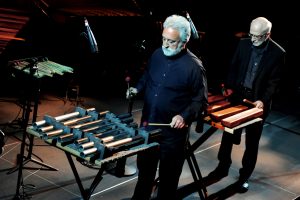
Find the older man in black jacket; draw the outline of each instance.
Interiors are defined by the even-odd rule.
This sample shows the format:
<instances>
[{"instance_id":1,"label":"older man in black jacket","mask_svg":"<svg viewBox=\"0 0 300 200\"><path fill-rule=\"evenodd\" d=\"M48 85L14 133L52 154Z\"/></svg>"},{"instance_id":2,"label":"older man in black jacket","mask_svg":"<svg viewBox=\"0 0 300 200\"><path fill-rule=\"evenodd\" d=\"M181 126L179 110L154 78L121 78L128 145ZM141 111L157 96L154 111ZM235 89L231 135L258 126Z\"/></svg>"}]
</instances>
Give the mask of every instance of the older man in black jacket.
<instances>
[{"instance_id":1,"label":"older man in black jacket","mask_svg":"<svg viewBox=\"0 0 300 200\"><path fill-rule=\"evenodd\" d=\"M255 106L264 110L263 121L265 120L270 110L272 100L272 96L276 91L280 81L281 71L285 63L285 50L270 38L271 33L272 23L263 17L258 17L251 22L250 29L249 38L244 38L240 40L232 61L227 82L227 93L230 97L232 104L240 104L244 98L253 101ZM245 138L246 148L243 156L239 179L236 183L237 189L240 192L245 192L248 190L249 186L248 180L253 172L256 164L259 145L259 141L261 137L263 127L263 123L256 123L246 127L246 133ZM229 168L232 162L231 155L232 147L234 143L239 144L242 130L241 130L233 135L226 132L222 135L222 140L218 155L219 163L216 169L203 179L208 185L219 180L228 175Z\"/></svg>"}]
</instances>

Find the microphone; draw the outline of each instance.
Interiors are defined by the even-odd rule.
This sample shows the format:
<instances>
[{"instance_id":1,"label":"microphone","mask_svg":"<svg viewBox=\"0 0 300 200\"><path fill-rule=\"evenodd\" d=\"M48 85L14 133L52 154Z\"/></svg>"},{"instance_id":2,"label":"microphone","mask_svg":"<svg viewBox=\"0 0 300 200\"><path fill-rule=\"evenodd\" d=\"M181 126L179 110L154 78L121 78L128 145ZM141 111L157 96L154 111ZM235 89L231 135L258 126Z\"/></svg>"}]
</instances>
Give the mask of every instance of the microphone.
<instances>
[{"instance_id":1,"label":"microphone","mask_svg":"<svg viewBox=\"0 0 300 200\"><path fill-rule=\"evenodd\" d=\"M190 24L192 36L194 39L199 39L198 31L197 30L188 12L186 12L186 17L188 20Z\"/></svg>"},{"instance_id":2,"label":"microphone","mask_svg":"<svg viewBox=\"0 0 300 200\"><path fill-rule=\"evenodd\" d=\"M92 31L89 25L88 21L86 17L84 17L84 23L86 30L85 30L87 35L87 39L88 39L91 52L92 53L98 53L98 46L96 40Z\"/></svg>"}]
</instances>

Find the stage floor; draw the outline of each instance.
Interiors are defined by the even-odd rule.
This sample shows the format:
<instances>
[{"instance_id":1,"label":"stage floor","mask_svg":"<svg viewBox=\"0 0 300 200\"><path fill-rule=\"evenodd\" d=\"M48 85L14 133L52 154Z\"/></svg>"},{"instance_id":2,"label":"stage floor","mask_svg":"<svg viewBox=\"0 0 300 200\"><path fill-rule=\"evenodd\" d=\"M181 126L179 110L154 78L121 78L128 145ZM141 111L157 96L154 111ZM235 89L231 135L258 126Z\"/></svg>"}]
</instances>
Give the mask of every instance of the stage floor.
<instances>
[{"instance_id":1,"label":"stage floor","mask_svg":"<svg viewBox=\"0 0 300 200\"><path fill-rule=\"evenodd\" d=\"M299 152L300 136L300 121L299 110L294 112L283 112L278 109L274 109L266 121L260 144L259 154L256 168L250 180L250 190L244 194L236 193L230 189L230 185L236 181L244 149L244 135L240 145L235 145L232 154L233 162L228 176L220 181L207 187L208 199L223 199L240 200L244 199L275 200L291 200L300 195L300 156ZM24 166L21 186L19 192L26 199L82 199L81 194L65 153L58 149L47 144L39 138L35 138L32 154L32 158L58 169L58 171L49 171L29 160ZM18 120L22 115L22 110L15 97L1 97L0 106L0 118L1 130L6 134L4 150L0 158L0 200L13 199L17 192L17 182L19 171L11 172L16 165L17 156L20 152L21 141L23 134ZM96 98L88 97L80 97L81 102L71 101L64 98L49 94L42 94L39 102L37 120L41 120L45 115L56 116L72 112L77 105L86 108L94 107L98 111L108 110L116 114L127 113L128 103L125 97L100 97ZM137 180L137 174L124 177L116 177L104 171L103 178L95 189L90 199L119 200L131 197ZM220 144L222 132L218 130L194 152L203 177L217 166L217 154ZM73 159L84 186L89 187L99 169L97 166L86 167ZM180 187L192 182L192 176L188 164L185 163L179 183ZM134 120L138 123L141 114L142 100L136 100L133 107ZM190 142L194 141L201 135L194 131L196 125L192 124ZM135 168L136 155L127 158L127 166ZM196 191L183 199L187 200L199 199L199 195ZM206 125L203 129L207 130L210 126ZM34 167L37 169L25 169L28 167ZM25 155L28 151L28 146L26 146Z\"/></svg>"}]
</instances>

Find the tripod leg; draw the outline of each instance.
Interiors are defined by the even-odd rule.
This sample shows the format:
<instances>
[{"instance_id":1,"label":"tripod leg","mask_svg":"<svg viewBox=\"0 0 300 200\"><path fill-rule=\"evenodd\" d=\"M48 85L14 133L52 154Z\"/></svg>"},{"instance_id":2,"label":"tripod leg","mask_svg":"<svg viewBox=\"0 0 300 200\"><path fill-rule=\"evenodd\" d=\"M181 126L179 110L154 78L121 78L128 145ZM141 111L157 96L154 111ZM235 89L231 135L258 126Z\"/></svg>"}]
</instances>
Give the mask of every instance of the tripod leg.
<instances>
[{"instance_id":1,"label":"tripod leg","mask_svg":"<svg viewBox=\"0 0 300 200\"><path fill-rule=\"evenodd\" d=\"M32 158L32 154L34 142L34 137L35 136L31 135L29 137L29 147L28 154L26 159L40 165L45 167L49 169L48 170L58 171L59 170L49 165L45 164L42 162L36 160ZM38 81L37 88L35 88L35 93L34 106L32 119L32 123L36 122L37 116L38 107L39 99L40 85L40 81Z\"/></svg>"},{"instance_id":2,"label":"tripod leg","mask_svg":"<svg viewBox=\"0 0 300 200\"><path fill-rule=\"evenodd\" d=\"M26 131L28 124L30 116L32 104L32 98L30 98L30 94L29 93L25 104L23 105L27 106L23 109L25 109L24 117L25 116L22 126L23 130L24 130L22 144L19 162L19 165L10 171L8 174L12 173L18 169L19 168L24 168L24 165L30 161L45 167L48 169L42 169L44 170L48 170L57 171L59 170L55 168L42 162L32 159L32 153L34 140L34 136L32 135L29 136L29 148L28 153L26 158L24 155L26 139L26 135L27 135ZM32 91L35 98L34 99L33 111L32 122L33 123L36 121L37 117L38 105L39 101L40 81L39 79L38 83L32 86L33 91Z\"/></svg>"},{"instance_id":3,"label":"tripod leg","mask_svg":"<svg viewBox=\"0 0 300 200\"><path fill-rule=\"evenodd\" d=\"M31 135L29 137L29 150L27 156L23 155L25 154L26 134L28 133L24 133L23 136L21 147L21 151L19 155L18 153L17 160L17 166L11 169L7 174L10 174L16 171L21 168L22 169L35 169L31 167L25 167L26 164L31 161L41 166L45 167L47 168L41 168L42 170L57 171L58 171L58 169L50 165L46 164L42 162L32 158L33 141L34 137L35 136Z\"/></svg>"},{"instance_id":4,"label":"tripod leg","mask_svg":"<svg viewBox=\"0 0 300 200\"><path fill-rule=\"evenodd\" d=\"M29 142L30 140L28 154L26 160L28 160L40 165L45 167L49 169L48 170L54 171L58 171L58 169L54 168L54 167L39 161L32 158L32 154L33 146L34 137L35 136L31 135L30 134L29 139L30 137Z\"/></svg>"},{"instance_id":5,"label":"tripod leg","mask_svg":"<svg viewBox=\"0 0 300 200\"><path fill-rule=\"evenodd\" d=\"M19 192L21 184L22 175L22 171L23 161L24 153L26 138L26 134L23 134L23 136L21 146L20 156L21 156L19 160L18 176L17 183L15 198L19 198L20 194ZM16 171L15 169L13 172Z\"/></svg>"}]
</instances>

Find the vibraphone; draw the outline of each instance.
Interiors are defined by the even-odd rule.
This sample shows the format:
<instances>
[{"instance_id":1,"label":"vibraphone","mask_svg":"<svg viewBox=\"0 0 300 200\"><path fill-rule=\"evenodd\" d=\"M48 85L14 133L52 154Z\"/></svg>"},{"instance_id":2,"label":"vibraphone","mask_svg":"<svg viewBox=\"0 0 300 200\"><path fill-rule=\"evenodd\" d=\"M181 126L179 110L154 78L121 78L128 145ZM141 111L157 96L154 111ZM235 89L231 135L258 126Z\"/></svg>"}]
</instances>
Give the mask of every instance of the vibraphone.
<instances>
[{"instance_id":1,"label":"vibraphone","mask_svg":"<svg viewBox=\"0 0 300 200\"><path fill-rule=\"evenodd\" d=\"M204 114L203 121L210 126L206 131L202 133L196 141L192 144L188 143L187 150L187 154L186 158L192 174L194 181L190 184L188 184L178 189L178 194L183 196L182 197L186 196L187 190L189 194L197 190L201 199L208 199L208 194L206 188L202 181L202 177L201 172L196 159L194 153L202 144L218 130L222 130L234 134L236 130L244 128L252 124L257 123L262 123L261 117L263 113L262 109L254 108L250 101L244 100L245 104L238 105L232 106L225 96L221 95L211 95L211 93L208 97L208 102L209 104Z\"/></svg>"},{"instance_id":2,"label":"vibraphone","mask_svg":"<svg viewBox=\"0 0 300 200\"><path fill-rule=\"evenodd\" d=\"M60 149L65 152L73 172L82 195L83 199L89 199L94 190L101 180L103 171L104 171L107 164L122 158L128 157L136 154L141 151L150 150L157 148L159 144L155 142L156 137L160 137L161 129L156 129L150 132L138 127L134 121L132 115L128 113L119 115L116 115L108 111L98 112L93 108L86 109L77 106L74 112L59 116L53 117L46 115L42 121L38 121L26 129L28 133L41 138L47 143L52 145ZM87 190L84 189L72 159L71 155L96 165L100 167L99 171L89 189Z\"/></svg>"},{"instance_id":3,"label":"vibraphone","mask_svg":"<svg viewBox=\"0 0 300 200\"><path fill-rule=\"evenodd\" d=\"M17 78L16 80L20 81L21 84L19 84L24 91L24 95L22 98L22 107L23 111L22 116L22 128L26 131L27 127L26 127L29 122L30 114L33 111L32 122L36 122L38 106L40 90L41 81L43 77L53 77L54 74L63 75L66 73L73 73L73 69L64 65L59 64L49 60L47 57L31 57L33 58L28 58L10 61L8 63L9 70L12 76ZM32 158L32 153L34 137L33 135L30 135L29 142L28 154L26 158L21 160L16 168L10 171L9 173L13 172L18 168L19 168L16 193L16 197L20 197L19 190L21 185L22 169L27 162L30 161L36 162L35 163L53 170L58 170L51 166L47 165ZM20 151L20 155L24 158L24 151L26 140L26 135L28 134L23 134L22 143ZM33 106L33 109L30 108Z\"/></svg>"},{"instance_id":4,"label":"vibraphone","mask_svg":"<svg viewBox=\"0 0 300 200\"><path fill-rule=\"evenodd\" d=\"M17 70L17 71L21 71L26 74L34 73L32 74L35 78L50 77L54 77L52 76L56 74L58 75L62 75L65 73L73 73L73 68L64 65L51 61L46 57L31 57L33 58L28 58L10 61L9 61L8 65ZM35 68L33 72L31 71L32 69L30 68Z\"/></svg>"}]
</instances>

